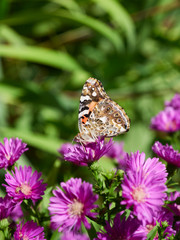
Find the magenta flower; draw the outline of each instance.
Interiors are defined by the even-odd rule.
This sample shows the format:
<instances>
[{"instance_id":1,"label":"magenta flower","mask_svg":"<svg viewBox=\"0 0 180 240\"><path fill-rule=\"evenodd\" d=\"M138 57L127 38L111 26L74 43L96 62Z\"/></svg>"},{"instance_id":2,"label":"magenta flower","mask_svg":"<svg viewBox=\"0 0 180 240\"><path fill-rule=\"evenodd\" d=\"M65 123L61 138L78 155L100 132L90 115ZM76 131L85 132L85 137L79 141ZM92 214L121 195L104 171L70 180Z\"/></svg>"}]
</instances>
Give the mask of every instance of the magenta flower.
<instances>
[{"instance_id":1,"label":"magenta flower","mask_svg":"<svg viewBox=\"0 0 180 240\"><path fill-rule=\"evenodd\" d=\"M11 171L12 175L10 173L6 173L5 178L5 180L7 184L2 184L6 189L7 194L11 197L13 197L14 201L21 201L24 199L30 199L34 202L35 202L43 197L40 196L44 195L44 192L47 184L43 184L43 179L39 180L40 176L41 178L41 173L38 173L36 170L33 174L32 172L32 168L29 166L24 166L24 168L23 169L21 165L19 168L15 167L15 172Z\"/></svg>"},{"instance_id":2,"label":"magenta flower","mask_svg":"<svg viewBox=\"0 0 180 240\"><path fill-rule=\"evenodd\" d=\"M169 107L169 106L174 108L175 109L180 109L180 94L176 93L172 99L171 101L165 101L165 106L168 107Z\"/></svg>"},{"instance_id":3,"label":"magenta flower","mask_svg":"<svg viewBox=\"0 0 180 240\"><path fill-rule=\"evenodd\" d=\"M171 107L164 108L166 109L160 112L154 117L151 120L151 128L159 131L170 132L174 132L180 130L180 110L175 110L175 109Z\"/></svg>"},{"instance_id":4,"label":"magenta flower","mask_svg":"<svg viewBox=\"0 0 180 240\"><path fill-rule=\"evenodd\" d=\"M109 151L112 146L113 142L112 139L108 142L106 142L103 138L99 138L95 141L97 142L88 143L87 145L82 145L84 146L77 144L73 145L67 144L62 145L61 149L58 151L64 155L64 159L67 161L73 162L75 164L82 166L86 166L91 163L98 160Z\"/></svg>"},{"instance_id":5,"label":"magenta flower","mask_svg":"<svg viewBox=\"0 0 180 240\"><path fill-rule=\"evenodd\" d=\"M162 207L157 210L159 211L155 211L153 215L153 218L151 222L146 222L146 224L141 226L139 229L140 232L142 232L146 233L146 235L156 226L156 222L158 222L162 227L162 222L166 221L167 222L169 226L165 229L164 234L166 235L164 239L169 239L169 238L172 234L175 235L176 233L176 231L172 228L173 220L173 214L168 210ZM159 239L158 232L153 240L157 240Z\"/></svg>"},{"instance_id":6,"label":"magenta flower","mask_svg":"<svg viewBox=\"0 0 180 240\"><path fill-rule=\"evenodd\" d=\"M175 232L179 232L180 230L180 221L176 221L175 224L174 229L177 231Z\"/></svg>"},{"instance_id":7,"label":"magenta flower","mask_svg":"<svg viewBox=\"0 0 180 240\"><path fill-rule=\"evenodd\" d=\"M165 165L160 162L158 158L148 158L145 162L145 153L140 154L138 150L136 153L131 153L127 163L127 167L122 185L122 196L124 199L121 203L122 205L126 205L127 208L133 207L133 212L137 217L140 221L147 221L151 222L153 213L157 209L164 204L163 200L164 200L166 196L165 192L167 189L166 185L165 185L167 174Z\"/></svg>"},{"instance_id":8,"label":"magenta flower","mask_svg":"<svg viewBox=\"0 0 180 240\"><path fill-rule=\"evenodd\" d=\"M169 209L170 209L172 213L176 216L180 216L180 205L175 202L174 201L178 200L176 199L180 197L180 192L176 192L178 191L174 192L171 192L169 196L167 198L168 201L172 201L175 203L171 203L167 204L168 208Z\"/></svg>"},{"instance_id":9,"label":"magenta flower","mask_svg":"<svg viewBox=\"0 0 180 240\"><path fill-rule=\"evenodd\" d=\"M166 145L162 145L159 141L156 141L154 145L152 147L153 152L157 154L160 157L169 163L170 163L177 166L178 167L180 167L180 153L178 151L174 150L172 146L167 144Z\"/></svg>"},{"instance_id":10,"label":"magenta flower","mask_svg":"<svg viewBox=\"0 0 180 240\"><path fill-rule=\"evenodd\" d=\"M31 221L25 222L27 223L21 222L21 223L17 225L16 232L15 230L13 237L14 235L14 240L46 240L44 234L44 228L40 226L38 226L35 222Z\"/></svg>"},{"instance_id":11,"label":"magenta flower","mask_svg":"<svg viewBox=\"0 0 180 240\"><path fill-rule=\"evenodd\" d=\"M10 216L12 212L16 206L16 205L11 198L10 198L7 194L4 198L0 197L0 220L4 219Z\"/></svg>"},{"instance_id":12,"label":"magenta flower","mask_svg":"<svg viewBox=\"0 0 180 240\"><path fill-rule=\"evenodd\" d=\"M107 157L116 159L119 165L119 168L123 170L127 169L126 168L127 154L123 149L124 143L122 142L118 143L120 142L114 142L112 146L108 152L106 154Z\"/></svg>"},{"instance_id":13,"label":"magenta flower","mask_svg":"<svg viewBox=\"0 0 180 240\"><path fill-rule=\"evenodd\" d=\"M88 236L84 234L78 234L70 231L66 231L66 233L65 231L61 237L61 240L90 240Z\"/></svg>"},{"instance_id":14,"label":"magenta flower","mask_svg":"<svg viewBox=\"0 0 180 240\"><path fill-rule=\"evenodd\" d=\"M27 144L23 143L22 144L22 140L17 138L16 139L12 138L10 138L9 142L7 138L4 138L4 146L1 142L0 145L0 169L2 168L6 168L13 165L20 157L24 152L28 150L28 148L26 148Z\"/></svg>"},{"instance_id":15,"label":"magenta flower","mask_svg":"<svg viewBox=\"0 0 180 240\"><path fill-rule=\"evenodd\" d=\"M51 222L53 229L58 229L59 232L69 230L75 231L81 229L81 223L83 223L88 230L90 227L90 225L86 218L86 216L94 218L97 214L90 211L98 206L94 204L98 197L97 195L93 195L92 186L91 184L86 182L82 182L82 179L74 178L76 179L72 178L65 183L62 181L61 186L64 191L59 188L53 191L54 196L50 198L49 210L51 217Z\"/></svg>"},{"instance_id":16,"label":"magenta flower","mask_svg":"<svg viewBox=\"0 0 180 240\"><path fill-rule=\"evenodd\" d=\"M21 208L21 204L19 203L17 203L15 207L12 211L9 216L13 221L17 222L18 221L24 216L23 212Z\"/></svg>"},{"instance_id":17,"label":"magenta flower","mask_svg":"<svg viewBox=\"0 0 180 240\"><path fill-rule=\"evenodd\" d=\"M64 155L65 154L70 150L74 150L73 149L75 145L74 145L70 143L66 143L62 144L60 149L58 151L63 157Z\"/></svg>"},{"instance_id":18,"label":"magenta flower","mask_svg":"<svg viewBox=\"0 0 180 240\"><path fill-rule=\"evenodd\" d=\"M125 217L121 220L121 215L119 214L118 213L114 219L114 222L112 228L109 222L106 222L106 226L104 227L105 231L98 232L97 235L98 238L94 239L97 240L116 240L120 239L131 240L145 240L146 238L146 233L143 231L139 231L140 225L141 227L141 222L139 221L131 215L126 220Z\"/></svg>"}]
</instances>

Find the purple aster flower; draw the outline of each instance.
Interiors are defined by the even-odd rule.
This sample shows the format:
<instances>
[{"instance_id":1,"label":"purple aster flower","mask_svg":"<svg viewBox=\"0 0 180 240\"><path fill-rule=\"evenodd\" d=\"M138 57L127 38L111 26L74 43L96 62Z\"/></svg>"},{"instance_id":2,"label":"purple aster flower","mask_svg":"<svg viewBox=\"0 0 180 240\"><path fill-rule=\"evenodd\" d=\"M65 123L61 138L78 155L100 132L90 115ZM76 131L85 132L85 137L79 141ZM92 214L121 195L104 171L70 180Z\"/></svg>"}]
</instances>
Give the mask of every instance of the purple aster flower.
<instances>
[{"instance_id":1,"label":"purple aster flower","mask_svg":"<svg viewBox=\"0 0 180 240\"><path fill-rule=\"evenodd\" d=\"M64 191L59 188L53 191L54 196L50 198L49 210L51 217L51 222L53 229L58 229L60 233L60 231L72 230L73 231L79 230L82 222L85 226L88 230L90 227L90 225L86 218L86 216L94 218L97 214L90 211L98 206L93 203L98 199L98 195L93 195L92 186L89 182L82 182L82 179L74 178L76 179L72 178L65 183L62 181L61 186Z\"/></svg>"},{"instance_id":2,"label":"purple aster flower","mask_svg":"<svg viewBox=\"0 0 180 240\"><path fill-rule=\"evenodd\" d=\"M5 180L8 185L2 184L6 189L7 194L11 197L13 197L14 201L21 201L24 199L30 199L34 202L35 202L43 197L40 196L44 195L44 192L47 184L43 184L43 179L39 180L40 176L41 178L41 173L38 173L36 170L33 174L32 172L32 168L29 166L24 166L24 168L23 169L21 165L19 168L15 167L15 172L11 171L12 175L10 173L6 173L5 178Z\"/></svg>"},{"instance_id":3,"label":"purple aster flower","mask_svg":"<svg viewBox=\"0 0 180 240\"><path fill-rule=\"evenodd\" d=\"M175 232L179 232L180 230L180 221L176 221L175 224L174 229L177 231Z\"/></svg>"},{"instance_id":4,"label":"purple aster flower","mask_svg":"<svg viewBox=\"0 0 180 240\"><path fill-rule=\"evenodd\" d=\"M165 101L165 106L168 107L173 107L175 109L180 109L180 94L176 93L172 99L173 100L167 101Z\"/></svg>"},{"instance_id":5,"label":"purple aster flower","mask_svg":"<svg viewBox=\"0 0 180 240\"><path fill-rule=\"evenodd\" d=\"M64 156L64 154L66 154L68 150L69 149L73 149L74 147L74 145L70 143L66 143L62 144L60 149L58 150L61 155Z\"/></svg>"},{"instance_id":6,"label":"purple aster flower","mask_svg":"<svg viewBox=\"0 0 180 240\"><path fill-rule=\"evenodd\" d=\"M180 153L178 151L174 150L172 146L167 144L166 145L162 145L159 141L156 141L154 145L152 147L153 152L157 154L160 157L169 163L170 163L177 166L178 167L180 167Z\"/></svg>"},{"instance_id":7,"label":"purple aster flower","mask_svg":"<svg viewBox=\"0 0 180 240\"><path fill-rule=\"evenodd\" d=\"M0 197L0 220L4 219L10 216L16 205L11 198L10 198L7 194L4 198Z\"/></svg>"},{"instance_id":8,"label":"purple aster flower","mask_svg":"<svg viewBox=\"0 0 180 240\"><path fill-rule=\"evenodd\" d=\"M175 216L180 216L180 205L175 202L176 203L171 203L167 204L168 207L172 212ZM169 196L168 196L166 200L170 201L174 201L173 202L177 200L178 197L179 199L180 195L180 192L174 191L176 192L171 192Z\"/></svg>"},{"instance_id":9,"label":"purple aster flower","mask_svg":"<svg viewBox=\"0 0 180 240\"><path fill-rule=\"evenodd\" d=\"M151 128L159 131L168 132L174 132L180 130L180 110L175 110L175 109L171 107L168 107L164 110L160 112L154 117L151 120Z\"/></svg>"},{"instance_id":10,"label":"purple aster flower","mask_svg":"<svg viewBox=\"0 0 180 240\"><path fill-rule=\"evenodd\" d=\"M106 154L107 157L116 159L119 165L119 168L123 170L127 169L126 168L127 154L123 149L124 143L122 142L118 143L120 142L114 142L112 146L108 152Z\"/></svg>"},{"instance_id":11,"label":"purple aster flower","mask_svg":"<svg viewBox=\"0 0 180 240\"><path fill-rule=\"evenodd\" d=\"M38 226L35 222L31 221L25 222L27 223L21 222L21 223L17 225L16 230L13 236L14 236L14 240L46 240L44 234L44 228L40 226Z\"/></svg>"},{"instance_id":12,"label":"purple aster flower","mask_svg":"<svg viewBox=\"0 0 180 240\"><path fill-rule=\"evenodd\" d=\"M16 222L20 220L24 215L22 209L21 208L21 204L19 203L17 203L15 207L10 214L9 217L12 218L13 221Z\"/></svg>"},{"instance_id":13,"label":"purple aster flower","mask_svg":"<svg viewBox=\"0 0 180 240\"><path fill-rule=\"evenodd\" d=\"M67 232L64 232L61 238L61 240L90 240L88 236L84 234L79 234L69 231L65 231Z\"/></svg>"},{"instance_id":14,"label":"purple aster flower","mask_svg":"<svg viewBox=\"0 0 180 240\"><path fill-rule=\"evenodd\" d=\"M77 144L73 145L67 144L62 145L61 149L58 151L64 155L64 159L78 165L82 166L86 166L91 163L98 160L109 151L112 146L113 142L111 138L109 142L106 142L103 138L99 138L95 141L97 142L88 143L87 145L81 145Z\"/></svg>"},{"instance_id":15,"label":"purple aster flower","mask_svg":"<svg viewBox=\"0 0 180 240\"><path fill-rule=\"evenodd\" d=\"M175 236L176 232L172 227L173 221L173 214L168 210L162 207L157 210L159 211L155 211L153 215L153 218L151 222L145 222L147 223L143 226L142 224L141 227L140 226L139 231L144 232L147 234L156 226L156 222L158 222L162 227L162 222L166 221L167 222L169 226L168 225L164 232L166 235L164 239L169 239L169 238L173 233ZM158 232L153 240L157 240L159 239Z\"/></svg>"},{"instance_id":16,"label":"purple aster flower","mask_svg":"<svg viewBox=\"0 0 180 240\"><path fill-rule=\"evenodd\" d=\"M104 227L105 231L98 232L97 235L98 238L94 239L97 240L116 240L120 239L133 240L145 240L146 238L146 233L143 231L139 231L139 227L141 226L141 222L139 221L131 215L126 219L125 216L121 221L121 215L119 214L118 213L114 219L114 222L112 228L109 222L106 222L106 226Z\"/></svg>"},{"instance_id":17,"label":"purple aster flower","mask_svg":"<svg viewBox=\"0 0 180 240\"><path fill-rule=\"evenodd\" d=\"M165 183L167 179L167 174L165 165L160 162L158 158L148 158L145 162L145 153L140 154L138 150L137 152L130 155L127 163L127 167L122 185L122 197L125 199L121 203L122 205L126 205L127 209L133 206L133 212L139 220L151 222L153 213L156 209L163 205L163 201L166 196L165 192L167 189Z\"/></svg>"},{"instance_id":18,"label":"purple aster flower","mask_svg":"<svg viewBox=\"0 0 180 240\"><path fill-rule=\"evenodd\" d=\"M0 169L2 168L6 168L13 165L20 157L24 152L28 150L28 148L26 148L27 144L23 143L22 144L22 140L17 138L16 139L12 138L10 138L9 142L7 138L4 138L4 146L1 142L0 145Z\"/></svg>"}]
</instances>

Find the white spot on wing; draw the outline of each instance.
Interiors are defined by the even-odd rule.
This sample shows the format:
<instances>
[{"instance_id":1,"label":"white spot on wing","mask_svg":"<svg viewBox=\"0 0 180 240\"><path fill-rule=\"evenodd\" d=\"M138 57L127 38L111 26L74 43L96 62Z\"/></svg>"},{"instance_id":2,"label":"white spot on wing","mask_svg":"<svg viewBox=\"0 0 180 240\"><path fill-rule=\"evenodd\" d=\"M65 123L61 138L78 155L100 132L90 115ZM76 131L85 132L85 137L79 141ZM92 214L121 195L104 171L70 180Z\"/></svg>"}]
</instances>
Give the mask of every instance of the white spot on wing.
<instances>
[{"instance_id":1,"label":"white spot on wing","mask_svg":"<svg viewBox=\"0 0 180 240\"><path fill-rule=\"evenodd\" d=\"M91 100L90 96L88 95L84 96L81 96L80 99L81 103L82 102L86 100Z\"/></svg>"},{"instance_id":2,"label":"white spot on wing","mask_svg":"<svg viewBox=\"0 0 180 240\"><path fill-rule=\"evenodd\" d=\"M86 81L92 84L95 84L96 82L96 80L92 78L90 78Z\"/></svg>"},{"instance_id":3,"label":"white spot on wing","mask_svg":"<svg viewBox=\"0 0 180 240\"><path fill-rule=\"evenodd\" d=\"M97 93L94 91L92 94L93 97L97 96Z\"/></svg>"},{"instance_id":4,"label":"white spot on wing","mask_svg":"<svg viewBox=\"0 0 180 240\"><path fill-rule=\"evenodd\" d=\"M104 124L107 120L107 117L105 116L98 119L100 119Z\"/></svg>"},{"instance_id":5,"label":"white spot on wing","mask_svg":"<svg viewBox=\"0 0 180 240\"><path fill-rule=\"evenodd\" d=\"M84 115L89 113L89 110L85 110L79 113L79 118L80 118Z\"/></svg>"}]
</instances>

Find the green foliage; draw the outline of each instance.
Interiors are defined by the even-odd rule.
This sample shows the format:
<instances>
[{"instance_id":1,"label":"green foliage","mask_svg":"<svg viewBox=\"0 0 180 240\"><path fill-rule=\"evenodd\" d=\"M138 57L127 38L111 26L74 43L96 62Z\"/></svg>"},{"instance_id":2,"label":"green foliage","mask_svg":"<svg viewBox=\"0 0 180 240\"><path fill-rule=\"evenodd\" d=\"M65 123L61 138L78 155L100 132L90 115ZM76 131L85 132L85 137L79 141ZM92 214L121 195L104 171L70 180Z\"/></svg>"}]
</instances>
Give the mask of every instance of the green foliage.
<instances>
[{"instance_id":1,"label":"green foliage","mask_svg":"<svg viewBox=\"0 0 180 240\"><path fill-rule=\"evenodd\" d=\"M99 216L96 222L97 222L102 225L106 224L105 223L105 219L109 220L110 215L116 214L120 208L119 202L121 201L121 193L120 189L121 183L123 179L123 173L125 173L121 170L116 170L116 172L113 170L109 171L105 171L105 170L101 168L97 162L94 162L90 167L90 169L94 177L94 192L98 194L100 196L101 200L101 206L99 209ZM121 208L122 210L122 205Z\"/></svg>"}]
</instances>

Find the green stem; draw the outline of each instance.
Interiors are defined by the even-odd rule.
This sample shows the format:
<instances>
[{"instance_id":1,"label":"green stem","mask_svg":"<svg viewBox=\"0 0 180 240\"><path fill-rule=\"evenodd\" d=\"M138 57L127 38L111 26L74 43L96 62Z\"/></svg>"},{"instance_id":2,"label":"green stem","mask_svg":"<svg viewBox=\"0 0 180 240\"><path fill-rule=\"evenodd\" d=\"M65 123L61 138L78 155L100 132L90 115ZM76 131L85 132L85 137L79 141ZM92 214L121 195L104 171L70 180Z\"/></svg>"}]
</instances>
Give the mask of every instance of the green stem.
<instances>
[{"instance_id":1,"label":"green stem","mask_svg":"<svg viewBox=\"0 0 180 240\"><path fill-rule=\"evenodd\" d=\"M31 214L29 215L33 215L31 216L35 217L37 223L39 224L40 223L39 219L40 221L40 217L38 211L35 210L33 206L33 205L30 204L30 201L27 201L27 203L25 199L22 203L23 208Z\"/></svg>"}]
</instances>

